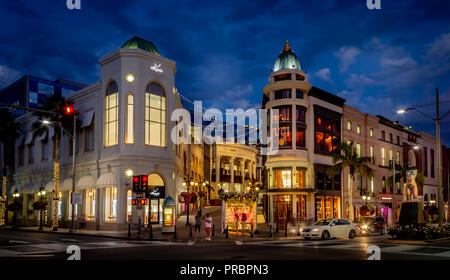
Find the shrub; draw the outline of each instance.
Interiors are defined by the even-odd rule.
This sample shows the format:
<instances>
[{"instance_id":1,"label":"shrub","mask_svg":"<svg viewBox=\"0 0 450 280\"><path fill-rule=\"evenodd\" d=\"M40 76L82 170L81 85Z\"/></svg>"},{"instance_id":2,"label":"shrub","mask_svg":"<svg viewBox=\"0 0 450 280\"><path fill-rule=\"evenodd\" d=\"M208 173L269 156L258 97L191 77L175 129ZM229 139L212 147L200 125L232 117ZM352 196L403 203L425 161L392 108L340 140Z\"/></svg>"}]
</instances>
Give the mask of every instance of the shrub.
<instances>
[{"instance_id":1,"label":"shrub","mask_svg":"<svg viewBox=\"0 0 450 280\"><path fill-rule=\"evenodd\" d=\"M392 236L392 238L396 239L407 240L430 240L448 237L450 237L450 226L448 225L443 226L439 227L432 224L428 224L425 226L419 226L411 225L401 226L397 225L393 226L388 229L388 234Z\"/></svg>"}]
</instances>

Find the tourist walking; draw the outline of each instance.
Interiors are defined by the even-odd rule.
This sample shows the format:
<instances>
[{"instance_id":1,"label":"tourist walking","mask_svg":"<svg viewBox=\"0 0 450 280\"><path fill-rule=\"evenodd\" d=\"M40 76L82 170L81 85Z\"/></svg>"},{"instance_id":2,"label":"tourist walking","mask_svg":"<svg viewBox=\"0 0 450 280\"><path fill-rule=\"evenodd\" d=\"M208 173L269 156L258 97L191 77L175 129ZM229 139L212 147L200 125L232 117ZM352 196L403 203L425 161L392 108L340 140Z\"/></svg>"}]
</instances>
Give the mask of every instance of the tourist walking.
<instances>
[{"instance_id":1,"label":"tourist walking","mask_svg":"<svg viewBox=\"0 0 450 280\"><path fill-rule=\"evenodd\" d=\"M236 233L238 233L239 229L239 215L236 213L235 212L234 219L234 224Z\"/></svg>"},{"instance_id":2,"label":"tourist walking","mask_svg":"<svg viewBox=\"0 0 450 280\"><path fill-rule=\"evenodd\" d=\"M241 217L242 223L242 232L245 233L246 229L246 227L247 217L245 213L243 213Z\"/></svg>"},{"instance_id":3,"label":"tourist walking","mask_svg":"<svg viewBox=\"0 0 450 280\"><path fill-rule=\"evenodd\" d=\"M208 212L206 215L205 225L205 229L207 236L206 240L211 240L211 232L212 222L212 218Z\"/></svg>"},{"instance_id":4,"label":"tourist walking","mask_svg":"<svg viewBox=\"0 0 450 280\"><path fill-rule=\"evenodd\" d=\"M200 211L198 211L196 216L195 217L195 227L194 231L197 232L197 230L200 234L201 222L201 215Z\"/></svg>"}]
</instances>

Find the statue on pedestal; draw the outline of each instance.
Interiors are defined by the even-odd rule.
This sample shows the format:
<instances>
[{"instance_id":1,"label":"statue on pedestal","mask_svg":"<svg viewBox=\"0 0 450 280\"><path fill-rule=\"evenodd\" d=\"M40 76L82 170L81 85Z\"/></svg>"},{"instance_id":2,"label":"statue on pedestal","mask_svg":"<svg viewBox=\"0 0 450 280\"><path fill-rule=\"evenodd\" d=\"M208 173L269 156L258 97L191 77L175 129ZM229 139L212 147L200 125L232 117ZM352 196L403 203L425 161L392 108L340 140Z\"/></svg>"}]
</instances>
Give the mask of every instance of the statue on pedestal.
<instances>
[{"instance_id":1,"label":"statue on pedestal","mask_svg":"<svg viewBox=\"0 0 450 280\"><path fill-rule=\"evenodd\" d=\"M406 175L407 180L408 181L404 183L404 188L403 192L404 196L403 200L405 201L409 201L414 202L418 201L418 187L416 182L417 170L418 169L413 169L415 170L408 170Z\"/></svg>"}]
</instances>

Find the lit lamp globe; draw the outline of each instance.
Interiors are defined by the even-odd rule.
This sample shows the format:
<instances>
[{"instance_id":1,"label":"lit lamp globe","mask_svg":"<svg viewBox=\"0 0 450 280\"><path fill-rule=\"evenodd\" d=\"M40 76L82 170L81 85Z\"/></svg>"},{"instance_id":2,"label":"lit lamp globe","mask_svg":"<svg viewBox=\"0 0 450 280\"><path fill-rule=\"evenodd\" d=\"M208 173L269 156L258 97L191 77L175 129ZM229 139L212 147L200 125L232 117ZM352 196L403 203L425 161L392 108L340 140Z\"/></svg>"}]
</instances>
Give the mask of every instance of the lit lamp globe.
<instances>
[{"instance_id":1,"label":"lit lamp globe","mask_svg":"<svg viewBox=\"0 0 450 280\"><path fill-rule=\"evenodd\" d=\"M131 178L134 174L134 171L132 169L128 168L129 169L126 169L124 173L127 178Z\"/></svg>"},{"instance_id":2,"label":"lit lamp globe","mask_svg":"<svg viewBox=\"0 0 450 280\"><path fill-rule=\"evenodd\" d=\"M125 77L127 82L131 83L134 82L135 78L135 76L131 73L127 74Z\"/></svg>"}]
</instances>

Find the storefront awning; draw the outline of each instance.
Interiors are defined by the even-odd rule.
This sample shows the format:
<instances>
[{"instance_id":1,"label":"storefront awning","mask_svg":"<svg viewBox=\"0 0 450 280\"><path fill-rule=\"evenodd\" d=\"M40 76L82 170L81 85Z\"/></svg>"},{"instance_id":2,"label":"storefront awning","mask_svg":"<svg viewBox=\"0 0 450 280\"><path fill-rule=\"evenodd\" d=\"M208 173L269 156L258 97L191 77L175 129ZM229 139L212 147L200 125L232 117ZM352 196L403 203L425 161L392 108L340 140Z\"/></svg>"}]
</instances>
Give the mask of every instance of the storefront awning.
<instances>
[{"instance_id":1,"label":"storefront awning","mask_svg":"<svg viewBox=\"0 0 450 280\"><path fill-rule=\"evenodd\" d=\"M85 113L83 113L82 118L82 122L80 128L90 127L89 126L91 125L95 111L93 110L90 111Z\"/></svg>"},{"instance_id":2,"label":"storefront awning","mask_svg":"<svg viewBox=\"0 0 450 280\"><path fill-rule=\"evenodd\" d=\"M10 188L8 194L12 194L11 195L17 190L17 192L20 192L20 188L21 186L22 185L18 184Z\"/></svg>"},{"instance_id":3,"label":"storefront awning","mask_svg":"<svg viewBox=\"0 0 450 280\"><path fill-rule=\"evenodd\" d=\"M78 190L95 188L96 186L96 182L93 176L91 175L86 175L81 178L78 181L76 185L76 189Z\"/></svg>"},{"instance_id":4,"label":"storefront awning","mask_svg":"<svg viewBox=\"0 0 450 280\"><path fill-rule=\"evenodd\" d=\"M54 189L54 180L49 181L45 186L45 189L43 189L47 192L52 192Z\"/></svg>"},{"instance_id":5,"label":"storefront awning","mask_svg":"<svg viewBox=\"0 0 450 280\"><path fill-rule=\"evenodd\" d=\"M97 188L116 187L117 187L117 182L116 177L113 172L109 172L102 175L97 179L96 186Z\"/></svg>"},{"instance_id":6,"label":"storefront awning","mask_svg":"<svg viewBox=\"0 0 450 280\"><path fill-rule=\"evenodd\" d=\"M41 181L42 182L35 183L33 186L33 192L39 192L41 187L45 188L45 187L47 184L47 182Z\"/></svg>"},{"instance_id":7,"label":"storefront awning","mask_svg":"<svg viewBox=\"0 0 450 280\"><path fill-rule=\"evenodd\" d=\"M72 189L72 178L70 177L66 178L65 178L60 185L59 191L71 191Z\"/></svg>"}]
</instances>

